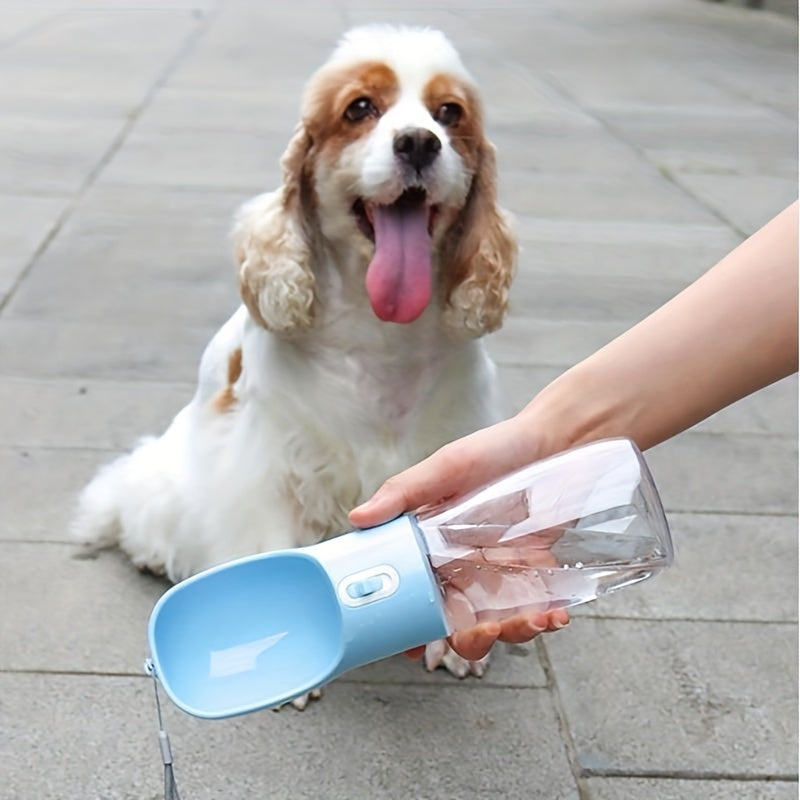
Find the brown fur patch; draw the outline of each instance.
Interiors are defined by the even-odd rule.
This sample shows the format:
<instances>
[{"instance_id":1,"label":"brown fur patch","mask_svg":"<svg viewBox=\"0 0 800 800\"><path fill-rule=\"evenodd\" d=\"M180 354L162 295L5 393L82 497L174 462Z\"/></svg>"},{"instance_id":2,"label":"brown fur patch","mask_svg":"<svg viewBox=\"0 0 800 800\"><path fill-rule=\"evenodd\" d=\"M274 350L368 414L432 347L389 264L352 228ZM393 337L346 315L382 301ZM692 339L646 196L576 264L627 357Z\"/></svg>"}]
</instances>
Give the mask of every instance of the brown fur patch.
<instances>
[{"instance_id":1,"label":"brown fur patch","mask_svg":"<svg viewBox=\"0 0 800 800\"><path fill-rule=\"evenodd\" d=\"M422 99L432 116L436 116L437 111L443 104L454 103L460 106L463 112L458 122L447 129L452 146L461 157L468 169L475 171L478 165L480 148L483 137L483 116L480 102L475 89L450 75L440 73L429 79L423 90Z\"/></svg>"},{"instance_id":2,"label":"brown fur patch","mask_svg":"<svg viewBox=\"0 0 800 800\"><path fill-rule=\"evenodd\" d=\"M377 122L377 117L369 117L353 123L344 117L347 107L355 100L361 97L369 98L377 109L380 115L384 114L396 100L399 89L397 77L391 68L381 62L367 62L356 66L330 68L321 70L315 77L306 94L304 105L304 125L315 145L321 149L338 155L344 147L362 137L372 130Z\"/></svg>"},{"instance_id":3,"label":"brown fur patch","mask_svg":"<svg viewBox=\"0 0 800 800\"><path fill-rule=\"evenodd\" d=\"M237 400L234 390L234 385L241 375L242 371L242 348L238 348L229 355L228 363L227 386L215 395L212 401L212 405L215 411L219 413L224 413L231 411Z\"/></svg>"}]
</instances>

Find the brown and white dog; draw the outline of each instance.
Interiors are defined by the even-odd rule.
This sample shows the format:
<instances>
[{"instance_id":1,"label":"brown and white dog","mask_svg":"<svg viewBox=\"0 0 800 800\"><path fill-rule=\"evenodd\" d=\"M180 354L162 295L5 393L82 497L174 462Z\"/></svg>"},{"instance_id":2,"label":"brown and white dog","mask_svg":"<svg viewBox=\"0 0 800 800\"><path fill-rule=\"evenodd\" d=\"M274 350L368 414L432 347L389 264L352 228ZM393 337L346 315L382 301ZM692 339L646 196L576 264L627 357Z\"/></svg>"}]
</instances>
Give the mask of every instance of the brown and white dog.
<instances>
[{"instance_id":1,"label":"brown and white dog","mask_svg":"<svg viewBox=\"0 0 800 800\"><path fill-rule=\"evenodd\" d=\"M311 78L302 103L302 120L283 158L284 184L277 191L254 198L241 209L233 233L243 304L213 338L202 357L196 394L161 437L144 439L134 451L103 468L82 493L73 529L78 539L94 546L119 545L137 565L177 581L209 566L252 553L308 544L348 529L347 510L370 495L386 477L418 461L446 442L496 421L500 417L495 371L479 337L501 326L516 260L516 243L505 216L496 203L494 150L485 137L477 89L448 39L435 30L371 26L347 33L327 63ZM440 645L428 647L428 668L443 663L456 674L482 671Z\"/></svg>"}]
</instances>

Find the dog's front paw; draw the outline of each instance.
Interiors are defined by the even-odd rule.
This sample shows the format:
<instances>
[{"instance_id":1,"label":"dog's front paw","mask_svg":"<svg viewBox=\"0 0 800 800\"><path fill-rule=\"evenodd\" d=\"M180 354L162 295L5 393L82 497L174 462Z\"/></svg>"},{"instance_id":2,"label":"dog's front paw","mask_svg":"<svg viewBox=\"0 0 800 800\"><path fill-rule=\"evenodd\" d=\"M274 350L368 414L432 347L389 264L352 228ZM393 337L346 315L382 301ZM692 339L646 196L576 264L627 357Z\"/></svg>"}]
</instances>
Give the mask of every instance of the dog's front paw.
<instances>
[{"instance_id":1,"label":"dog's front paw","mask_svg":"<svg viewBox=\"0 0 800 800\"><path fill-rule=\"evenodd\" d=\"M476 661L470 661L463 658L450 647L446 640L442 639L428 644L425 649L424 658L424 663L427 670L432 671L440 667L447 669L451 674L461 679L471 675L482 677L489 666L489 654Z\"/></svg>"},{"instance_id":2,"label":"dog's front paw","mask_svg":"<svg viewBox=\"0 0 800 800\"><path fill-rule=\"evenodd\" d=\"M303 694L287 703L272 707L272 711L279 711L286 706L290 705L299 711L303 711L310 701L320 699L322 695L322 689L319 688Z\"/></svg>"}]
</instances>

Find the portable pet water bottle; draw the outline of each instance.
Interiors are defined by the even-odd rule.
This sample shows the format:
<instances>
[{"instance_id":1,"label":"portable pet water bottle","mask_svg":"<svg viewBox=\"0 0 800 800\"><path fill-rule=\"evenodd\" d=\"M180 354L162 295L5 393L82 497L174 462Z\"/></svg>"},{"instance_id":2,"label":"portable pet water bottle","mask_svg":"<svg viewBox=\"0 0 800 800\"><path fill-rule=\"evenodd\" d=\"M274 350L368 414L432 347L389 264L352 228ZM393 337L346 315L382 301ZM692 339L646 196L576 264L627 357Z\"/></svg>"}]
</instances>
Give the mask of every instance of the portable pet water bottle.
<instances>
[{"instance_id":1,"label":"portable pet water bottle","mask_svg":"<svg viewBox=\"0 0 800 800\"><path fill-rule=\"evenodd\" d=\"M570 607L650 577L673 562L673 547L661 502L646 463L633 441L613 439L584 445L520 469L472 493L416 516L406 515L371 529L354 531L309 547L257 555L216 566L169 589L156 604L149 622L150 667L177 707L203 718L221 718L279 705L322 685L346 671L470 627L483 620L501 620L521 613Z\"/></svg>"}]
</instances>

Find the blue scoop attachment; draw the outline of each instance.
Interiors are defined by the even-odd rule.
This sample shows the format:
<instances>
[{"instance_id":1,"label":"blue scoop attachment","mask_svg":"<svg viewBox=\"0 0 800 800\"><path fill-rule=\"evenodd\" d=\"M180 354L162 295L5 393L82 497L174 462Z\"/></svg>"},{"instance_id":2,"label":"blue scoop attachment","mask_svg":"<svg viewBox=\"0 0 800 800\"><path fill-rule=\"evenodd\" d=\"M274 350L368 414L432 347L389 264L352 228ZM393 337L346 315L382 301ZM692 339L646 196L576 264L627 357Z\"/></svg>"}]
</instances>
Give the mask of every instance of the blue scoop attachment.
<instances>
[{"instance_id":1,"label":"blue scoop attachment","mask_svg":"<svg viewBox=\"0 0 800 800\"><path fill-rule=\"evenodd\" d=\"M429 563L425 544L414 521L408 515L371 529L352 532L309 547L275 552L239 559L202 572L172 587L158 601L151 615L148 630L152 669L173 702L185 712L203 718L224 718L282 704L322 685L346 671L448 635L449 631L440 592Z\"/></svg>"}]
</instances>

